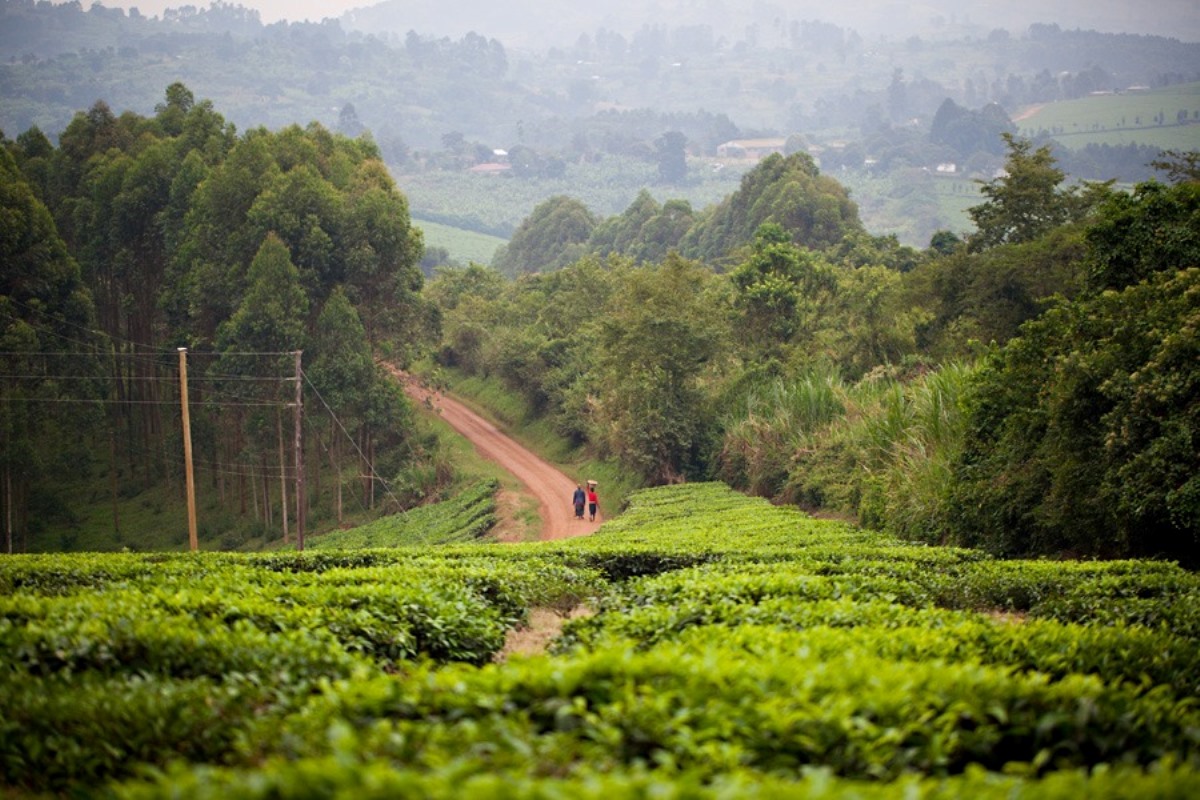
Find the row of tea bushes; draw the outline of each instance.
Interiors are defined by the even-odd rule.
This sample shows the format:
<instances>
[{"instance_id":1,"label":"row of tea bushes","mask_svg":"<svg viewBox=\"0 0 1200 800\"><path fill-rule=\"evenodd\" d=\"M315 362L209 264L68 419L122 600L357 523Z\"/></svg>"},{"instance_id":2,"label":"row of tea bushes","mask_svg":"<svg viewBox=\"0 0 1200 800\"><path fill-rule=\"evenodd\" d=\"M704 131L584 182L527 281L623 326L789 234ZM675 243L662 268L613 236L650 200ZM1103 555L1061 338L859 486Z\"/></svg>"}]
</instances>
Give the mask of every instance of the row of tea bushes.
<instances>
[{"instance_id":1,"label":"row of tea bushes","mask_svg":"<svg viewBox=\"0 0 1200 800\"><path fill-rule=\"evenodd\" d=\"M495 479L478 481L447 500L415 508L400 514L386 516L367 524L350 529L335 531L311 538L305 546L311 550L349 550L367 548L422 546L472 542L487 534L497 522L495 495L500 483Z\"/></svg>"},{"instance_id":2,"label":"row of tea bushes","mask_svg":"<svg viewBox=\"0 0 1200 800\"><path fill-rule=\"evenodd\" d=\"M94 785L179 758L200 763L239 763L264 722L296 711L335 680L386 674L414 662L483 664L489 662L532 605L574 605L604 589L598 573L532 554L509 559L496 550L481 548L434 555L411 550L299 554L138 554L44 555L0 559L0 729L0 757L5 785L40 791Z\"/></svg>"},{"instance_id":3,"label":"row of tea bushes","mask_svg":"<svg viewBox=\"0 0 1200 800\"><path fill-rule=\"evenodd\" d=\"M817 767L795 780L743 770L712 779L687 773L660 774L652 771L595 773L577 777L549 778L520 771L485 772L456 761L431 771L396 768L382 761L364 761L347 752L338 756L290 761L274 760L254 770L200 768L173 772L152 783L120 785L113 794L120 800L152 800L166 796L179 800L273 800L277 798L343 798L357 800L393 800L397 798L454 798L458 800L797 800L1071 800L1187 800L1200 796L1200 775L1191 769L1165 764L1149 771L1127 768L1058 771L1036 780L973 769L960 776L933 778L912 775L887 783L840 779Z\"/></svg>"},{"instance_id":4,"label":"row of tea bushes","mask_svg":"<svg viewBox=\"0 0 1200 800\"><path fill-rule=\"evenodd\" d=\"M639 492L626 513L586 539L554 543L260 555L124 556L0 560L0 734L4 784L15 789L85 793L98 787L124 797L667 797L979 798L1192 797L1200 779L1200 640L1193 625L1197 577L1167 563L998 562L976 551L917 546L749 499L714 483ZM505 632L521 626L535 605L565 611L583 603L595 613L569 622L551 654L492 661Z\"/></svg>"}]
</instances>

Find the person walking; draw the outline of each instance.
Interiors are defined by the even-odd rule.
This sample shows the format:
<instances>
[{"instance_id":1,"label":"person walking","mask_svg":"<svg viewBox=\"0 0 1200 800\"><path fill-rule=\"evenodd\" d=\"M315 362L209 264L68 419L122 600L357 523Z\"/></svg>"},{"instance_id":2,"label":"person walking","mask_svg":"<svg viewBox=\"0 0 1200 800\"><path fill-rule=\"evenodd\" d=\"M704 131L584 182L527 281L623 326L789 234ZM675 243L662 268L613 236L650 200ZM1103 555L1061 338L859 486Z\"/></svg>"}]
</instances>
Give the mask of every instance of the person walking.
<instances>
[{"instance_id":1,"label":"person walking","mask_svg":"<svg viewBox=\"0 0 1200 800\"><path fill-rule=\"evenodd\" d=\"M573 497L573 504L576 519L583 520L584 508L586 497L582 486L577 484Z\"/></svg>"},{"instance_id":2,"label":"person walking","mask_svg":"<svg viewBox=\"0 0 1200 800\"><path fill-rule=\"evenodd\" d=\"M589 482L587 493L587 497L589 513L589 519L591 522L595 520L598 507L598 498L595 484Z\"/></svg>"}]
</instances>

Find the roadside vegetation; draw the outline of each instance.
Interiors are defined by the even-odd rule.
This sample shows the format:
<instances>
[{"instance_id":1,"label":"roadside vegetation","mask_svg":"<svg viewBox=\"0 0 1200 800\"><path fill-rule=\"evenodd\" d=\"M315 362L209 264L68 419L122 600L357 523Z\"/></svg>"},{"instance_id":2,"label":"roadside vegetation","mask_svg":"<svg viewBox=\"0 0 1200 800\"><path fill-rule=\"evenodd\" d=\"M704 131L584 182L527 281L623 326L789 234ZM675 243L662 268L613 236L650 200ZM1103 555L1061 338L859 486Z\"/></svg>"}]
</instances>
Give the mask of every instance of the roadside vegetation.
<instances>
[{"instance_id":1,"label":"roadside vegetation","mask_svg":"<svg viewBox=\"0 0 1200 800\"><path fill-rule=\"evenodd\" d=\"M649 484L719 477L740 488L820 512L839 513L921 541L976 545L1004 555L1166 556L1194 564L1200 544L1195 514L1196 448L1194 342L1197 196L1193 155L1179 154L1157 163L1176 183L1146 182L1125 193L1108 184L1068 185L1049 147L1006 134L1006 174L983 184L968 213L977 229L963 238L946 230L923 253L862 231L840 187L832 187L803 154L765 159L722 205L666 226L667 209L648 198L570 242L555 233L579 207L567 199L547 201L509 246L545 270L511 280L482 266L439 271L425 295L442 313L442 341L436 359L461 374L500 382L558 434L611 460ZM646 261L628 255L657 250L667 255Z\"/></svg>"}]
</instances>

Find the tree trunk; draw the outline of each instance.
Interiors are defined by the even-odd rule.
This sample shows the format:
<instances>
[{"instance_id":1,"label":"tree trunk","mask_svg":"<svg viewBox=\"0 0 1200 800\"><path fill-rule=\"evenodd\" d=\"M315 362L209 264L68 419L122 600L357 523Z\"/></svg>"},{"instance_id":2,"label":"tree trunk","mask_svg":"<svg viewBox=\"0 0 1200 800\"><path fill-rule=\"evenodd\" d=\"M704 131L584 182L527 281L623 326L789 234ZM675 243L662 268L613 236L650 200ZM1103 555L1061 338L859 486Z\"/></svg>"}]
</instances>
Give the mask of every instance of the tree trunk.
<instances>
[{"instance_id":1,"label":"tree trunk","mask_svg":"<svg viewBox=\"0 0 1200 800\"><path fill-rule=\"evenodd\" d=\"M113 521L113 529L116 534L120 534L119 499L117 468L117 450L115 430L110 428L109 434L110 444L110 487Z\"/></svg>"},{"instance_id":2,"label":"tree trunk","mask_svg":"<svg viewBox=\"0 0 1200 800\"><path fill-rule=\"evenodd\" d=\"M235 414L235 455L237 459L237 476L239 499L240 513L243 517L247 512L246 495L246 479L244 465L241 458L242 448L242 432L240 414Z\"/></svg>"},{"instance_id":3,"label":"tree trunk","mask_svg":"<svg viewBox=\"0 0 1200 800\"><path fill-rule=\"evenodd\" d=\"M374 438L368 431L367 466L367 478L370 488L370 501L369 508L374 510L376 501L377 485L376 485L374 465L375 457L374 446L375 448Z\"/></svg>"},{"instance_id":4,"label":"tree trunk","mask_svg":"<svg viewBox=\"0 0 1200 800\"><path fill-rule=\"evenodd\" d=\"M284 444L281 411L277 410L277 430L279 449L280 486L281 496L281 516L283 540L285 544L289 543L289 522L287 489L288 471Z\"/></svg>"},{"instance_id":5,"label":"tree trunk","mask_svg":"<svg viewBox=\"0 0 1200 800\"><path fill-rule=\"evenodd\" d=\"M261 485L264 511L263 518L265 529L269 530L273 525L273 509L270 494L270 481L269 479L267 458L264 452L260 458L262 484Z\"/></svg>"},{"instance_id":6,"label":"tree trunk","mask_svg":"<svg viewBox=\"0 0 1200 800\"><path fill-rule=\"evenodd\" d=\"M3 502L5 510L5 527L6 549L7 553L11 555L14 551L13 534L13 502L12 491L11 470L10 466L6 463L4 469L4 493Z\"/></svg>"},{"instance_id":7,"label":"tree trunk","mask_svg":"<svg viewBox=\"0 0 1200 800\"><path fill-rule=\"evenodd\" d=\"M340 439L335 433L333 437L331 451L331 457L333 461L336 492L335 500L336 520L339 528L343 520L343 494L342 477L340 467L340 452L341 448Z\"/></svg>"}]
</instances>

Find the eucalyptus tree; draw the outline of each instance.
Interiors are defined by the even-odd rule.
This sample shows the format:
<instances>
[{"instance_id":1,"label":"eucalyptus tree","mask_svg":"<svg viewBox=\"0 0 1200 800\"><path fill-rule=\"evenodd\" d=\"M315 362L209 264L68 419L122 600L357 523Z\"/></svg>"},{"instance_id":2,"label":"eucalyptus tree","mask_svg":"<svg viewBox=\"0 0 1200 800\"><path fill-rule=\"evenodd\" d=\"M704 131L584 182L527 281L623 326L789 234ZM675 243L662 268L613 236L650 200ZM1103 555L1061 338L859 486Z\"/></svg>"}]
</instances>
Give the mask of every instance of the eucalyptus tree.
<instances>
[{"instance_id":1,"label":"eucalyptus tree","mask_svg":"<svg viewBox=\"0 0 1200 800\"><path fill-rule=\"evenodd\" d=\"M294 360L292 353L304 349L309 301L301 285L300 273L293 263L287 248L278 236L268 234L247 270L248 287L235 311L217 330L216 346L220 356L214 363L210 376L230 406L233 424L224 428L234 432L234 440L225 442L226 452L231 452L239 468L239 486L245 488L245 476L255 476L252 497L263 502L261 518L267 525L271 523L270 480L270 462L272 455L280 450L281 433L276 417L277 411L294 398ZM286 459L281 457L276 469L285 470Z\"/></svg>"},{"instance_id":2,"label":"eucalyptus tree","mask_svg":"<svg viewBox=\"0 0 1200 800\"><path fill-rule=\"evenodd\" d=\"M62 495L63 478L90 470L89 443L100 422L97 407L83 401L104 399L103 390L91 354L104 352L90 332L94 325L94 309L77 264L58 235L51 214L37 196L6 149L0 148L0 307L0 514L5 552L27 549L38 525L46 522L29 513L35 502L46 516L68 516L71 498Z\"/></svg>"}]
</instances>

